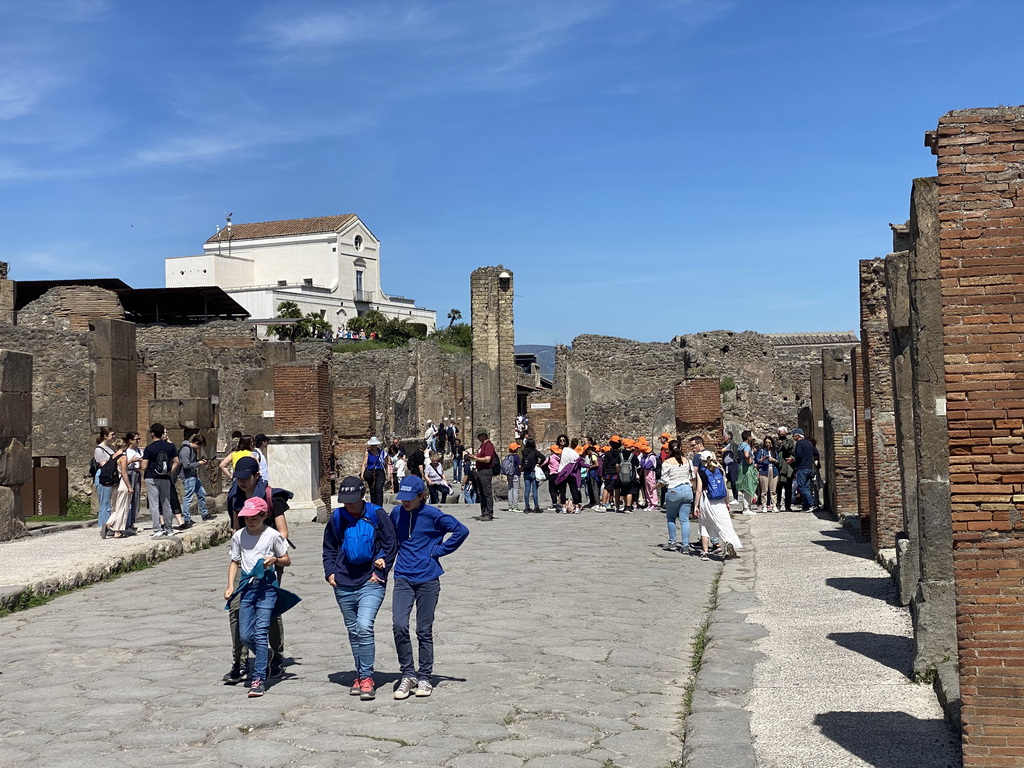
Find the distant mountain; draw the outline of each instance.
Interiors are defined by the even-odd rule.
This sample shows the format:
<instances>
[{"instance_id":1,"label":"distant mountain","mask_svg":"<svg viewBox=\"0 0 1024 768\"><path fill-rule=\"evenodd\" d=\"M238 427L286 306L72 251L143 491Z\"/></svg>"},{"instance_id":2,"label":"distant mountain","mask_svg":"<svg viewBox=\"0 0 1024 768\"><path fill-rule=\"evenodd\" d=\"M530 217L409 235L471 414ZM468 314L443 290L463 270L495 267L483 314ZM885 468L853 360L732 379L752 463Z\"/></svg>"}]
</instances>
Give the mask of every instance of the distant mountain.
<instances>
[{"instance_id":1,"label":"distant mountain","mask_svg":"<svg viewBox=\"0 0 1024 768\"><path fill-rule=\"evenodd\" d=\"M535 354L540 367L542 375L548 378L553 378L555 367L555 347L548 345L515 345L514 350L516 354Z\"/></svg>"}]
</instances>

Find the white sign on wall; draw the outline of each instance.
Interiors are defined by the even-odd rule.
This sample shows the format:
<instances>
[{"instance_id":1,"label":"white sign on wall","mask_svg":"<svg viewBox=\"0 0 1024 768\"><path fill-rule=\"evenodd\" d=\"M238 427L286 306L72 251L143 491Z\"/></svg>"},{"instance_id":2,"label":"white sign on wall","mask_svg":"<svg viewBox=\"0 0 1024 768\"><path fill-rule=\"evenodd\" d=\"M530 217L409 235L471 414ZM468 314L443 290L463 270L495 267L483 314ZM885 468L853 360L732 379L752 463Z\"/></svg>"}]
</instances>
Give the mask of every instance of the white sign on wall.
<instances>
[{"instance_id":1,"label":"white sign on wall","mask_svg":"<svg viewBox=\"0 0 1024 768\"><path fill-rule=\"evenodd\" d=\"M545 403L532 403L530 406L531 410L536 410L551 409L551 402Z\"/></svg>"}]
</instances>

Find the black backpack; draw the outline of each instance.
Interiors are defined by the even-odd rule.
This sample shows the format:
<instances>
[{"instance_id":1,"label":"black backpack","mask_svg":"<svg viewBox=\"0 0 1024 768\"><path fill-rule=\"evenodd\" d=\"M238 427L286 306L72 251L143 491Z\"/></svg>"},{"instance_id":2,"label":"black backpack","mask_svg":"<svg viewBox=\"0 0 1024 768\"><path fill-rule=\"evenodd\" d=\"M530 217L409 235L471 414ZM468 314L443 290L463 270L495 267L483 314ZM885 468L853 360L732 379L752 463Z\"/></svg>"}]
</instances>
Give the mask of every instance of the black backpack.
<instances>
[{"instance_id":1,"label":"black backpack","mask_svg":"<svg viewBox=\"0 0 1024 768\"><path fill-rule=\"evenodd\" d=\"M152 473L154 478L165 479L170 479L171 474L172 460L165 449L162 449L157 452L156 458L152 465Z\"/></svg>"},{"instance_id":2,"label":"black backpack","mask_svg":"<svg viewBox=\"0 0 1024 768\"><path fill-rule=\"evenodd\" d=\"M116 459L114 459L114 454L110 454L110 458L99 468L99 484L103 486L110 487L116 486L120 481L121 478Z\"/></svg>"}]
</instances>

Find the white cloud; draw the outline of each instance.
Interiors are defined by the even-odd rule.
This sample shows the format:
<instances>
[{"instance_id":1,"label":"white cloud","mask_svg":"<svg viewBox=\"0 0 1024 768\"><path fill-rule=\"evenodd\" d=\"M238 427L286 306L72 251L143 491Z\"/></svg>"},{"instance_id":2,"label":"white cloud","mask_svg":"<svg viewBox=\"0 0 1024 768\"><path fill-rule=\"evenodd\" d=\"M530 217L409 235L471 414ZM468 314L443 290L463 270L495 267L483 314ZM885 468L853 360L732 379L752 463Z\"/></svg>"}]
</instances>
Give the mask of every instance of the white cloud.
<instances>
[{"instance_id":1,"label":"white cloud","mask_svg":"<svg viewBox=\"0 0 1024 768\"><path fill-rule=\"evenodd\" d=\"M20 67L13 63L9 57L2 57L0 61L0 120L9 120L32 113L43 99L62 84L62 78L55 73L44 69Z\"/></svg>"}]
</instances>

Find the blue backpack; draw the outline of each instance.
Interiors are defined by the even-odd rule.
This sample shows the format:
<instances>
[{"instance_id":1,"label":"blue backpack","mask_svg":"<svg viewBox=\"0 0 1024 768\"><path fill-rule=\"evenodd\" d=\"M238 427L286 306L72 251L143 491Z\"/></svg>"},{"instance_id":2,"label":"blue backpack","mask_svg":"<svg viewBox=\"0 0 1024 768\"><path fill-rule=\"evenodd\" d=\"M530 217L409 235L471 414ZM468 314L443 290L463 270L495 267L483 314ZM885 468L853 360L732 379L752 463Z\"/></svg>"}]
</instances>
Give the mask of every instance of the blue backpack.
<instances>
[{"instance_id":1,"label":"blue backpack","mask_svg":"<svg viewBox=\"0 0 1024 768\"><path fill-rule=\"evenodd\" d=\"M715 500L727 498L727 491L723 472L721 470L708 467L705 472L705 476L707 480L707 488L708 498Z\"/></svg>"},{"instance_id":2,"label":"blue backpack","mask_svg":"<svg viewBox=\"0 0 1024 768\"><path fill-rule=\"evenodd\" d=\"M353 524L346 527L342 531L341 518L341 508L335 508L332 518L334 530L337 538L341 540L341 549L344 559L348 562L354 564L370 563L377 551L376 543L377 507L366 503L363 516Z\"/></svg>"}]
</instances>

